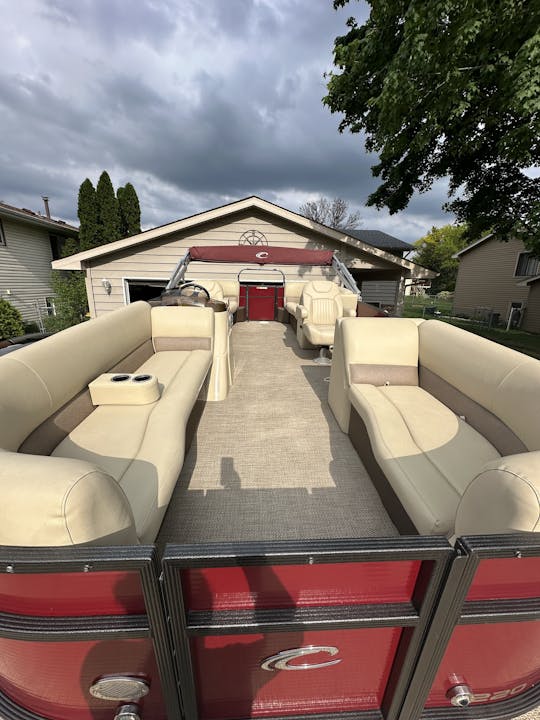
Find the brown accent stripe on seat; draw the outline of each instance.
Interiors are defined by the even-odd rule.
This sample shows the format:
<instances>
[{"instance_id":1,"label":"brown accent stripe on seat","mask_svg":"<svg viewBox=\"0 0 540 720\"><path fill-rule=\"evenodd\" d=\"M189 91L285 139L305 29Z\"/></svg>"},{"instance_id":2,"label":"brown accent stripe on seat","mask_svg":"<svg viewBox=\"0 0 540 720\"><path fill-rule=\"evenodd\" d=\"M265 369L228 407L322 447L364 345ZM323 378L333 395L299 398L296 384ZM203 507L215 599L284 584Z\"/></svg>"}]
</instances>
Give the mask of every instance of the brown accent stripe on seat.
<instances>
[{"instance_id":1,"label":"brown accent stripe on seat","mask_svg":"<svg viewBox=\"0 0 540 720\"><path fill-rule=\"evenodd\" d=\"M91 401L90 393L87 387L80 392L37 427L22 443L18 451L22 453L37 455L49 455L65 437L87 417L91 414L95 408ZM108 370L107 372L133 372L154 354L151 340L147 340Z\"/></svg>"},{"instance_id":2,"label":"brown accent stripe on seat","mask_svg":"<svg viewBox=\"0 0 540 720\"><path fill-rule=\"evenodd\" d=\"M491 443L502 456L527 452L528 449L521 440L502 420L438 375L427 368L420 366L420 386L448 407L455 413L460 416Z\"/></svg>"},{"instance_id":3,"label":"brown accent stripe on seat","mask_svg":"<svg viewBox=\"0 0 540 720\"><path fill-rule=\"evenodd\" d=\"M416 366L400 365L366 364L352 363L348 365L352 384L369 384L377 386L382 386L386 384L395 385L409 385L418 386L418 370Z\"/></svg>"},{"instance_id":4,"label":"brown accent stripe on seat","mask_svg":"<svg viewBox=\"0 0 540 720\"><path fill-rule=\"evenodd\" d=\"M174 351L207 350L211 350L211 339L208 337L153 337L155 352Z\"/></svg>"}]
</instances>

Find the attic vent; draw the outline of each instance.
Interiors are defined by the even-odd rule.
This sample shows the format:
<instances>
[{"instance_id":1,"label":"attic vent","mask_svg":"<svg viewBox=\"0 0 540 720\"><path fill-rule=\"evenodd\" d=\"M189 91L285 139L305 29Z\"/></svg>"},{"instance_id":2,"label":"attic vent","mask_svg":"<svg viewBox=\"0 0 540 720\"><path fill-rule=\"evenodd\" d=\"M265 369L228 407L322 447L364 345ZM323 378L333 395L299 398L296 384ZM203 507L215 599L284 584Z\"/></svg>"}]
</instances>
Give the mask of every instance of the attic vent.
<instances>
[{"instance_id":1,"label":"attic vent","mask_svg":"<svg viewBox=\"0 0 540 720\"><path fill-rule=\"evenodd\" d=\"M268 241L265 235L259 231L253 229L245 232L240 236L238 245L269 245Z\"/></svg>"}]
</instances>

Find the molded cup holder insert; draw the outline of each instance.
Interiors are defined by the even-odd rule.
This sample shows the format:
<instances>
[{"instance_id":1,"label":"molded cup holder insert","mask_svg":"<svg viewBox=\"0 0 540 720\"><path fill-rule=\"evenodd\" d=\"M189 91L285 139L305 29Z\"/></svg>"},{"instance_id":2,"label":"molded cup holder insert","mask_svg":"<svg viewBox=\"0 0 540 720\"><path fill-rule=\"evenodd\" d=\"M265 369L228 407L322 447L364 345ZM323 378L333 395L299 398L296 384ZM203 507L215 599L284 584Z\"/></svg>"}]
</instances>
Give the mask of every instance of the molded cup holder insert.
<instances>
[{"instance_id":1,"label":"molded cup holder insert","mask_svg":"<svg viewBox=\"0 0 540 720\"><path fill-rule=\"evenodd\" d=\"M152 377L151 375L147 374L141 374L133 377L133 381L136 382L145 382L151 379Z\"/></svg>"},{"instance_id":2,"label":"molded cup holder insert","mask_svg":"<svg viewBox=\"0 0 540 720\"><path fill-rule=\"evenodd\" d=\"M117 374L119 375L114 375L111 379L112 382L124 382L130 379L130 375L128 374Z\"/></svg>"}]
</instances>

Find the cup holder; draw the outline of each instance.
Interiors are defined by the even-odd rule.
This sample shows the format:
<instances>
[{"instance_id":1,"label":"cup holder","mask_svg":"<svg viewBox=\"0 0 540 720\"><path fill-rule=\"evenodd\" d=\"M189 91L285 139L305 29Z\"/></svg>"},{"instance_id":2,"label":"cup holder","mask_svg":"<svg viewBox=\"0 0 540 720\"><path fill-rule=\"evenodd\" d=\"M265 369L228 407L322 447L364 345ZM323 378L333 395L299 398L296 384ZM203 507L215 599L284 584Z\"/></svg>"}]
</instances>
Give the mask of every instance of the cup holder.
<instances>
[{"instance_id":1,"label":"cup holder","mask_svg":"<svg viewBox=\"0 0 540 720\"><path fill-rule=\"evenodd\" d=\"M124 382L130 379L130 375L128 374L119 374L111 377L111 381L114 382Z\"/></svg>"},{"instance_id":2,"label":"cup holder","mask_svg":"<svg viewBox=\"0 0 540 720\"><path fill-rule=\"evenodd\" d=\"M153 377L149 374L142 374L138 375L133 376L133 382L142 383L142 382L146 382L152 378Z\"/></svg>"}]
</instances>

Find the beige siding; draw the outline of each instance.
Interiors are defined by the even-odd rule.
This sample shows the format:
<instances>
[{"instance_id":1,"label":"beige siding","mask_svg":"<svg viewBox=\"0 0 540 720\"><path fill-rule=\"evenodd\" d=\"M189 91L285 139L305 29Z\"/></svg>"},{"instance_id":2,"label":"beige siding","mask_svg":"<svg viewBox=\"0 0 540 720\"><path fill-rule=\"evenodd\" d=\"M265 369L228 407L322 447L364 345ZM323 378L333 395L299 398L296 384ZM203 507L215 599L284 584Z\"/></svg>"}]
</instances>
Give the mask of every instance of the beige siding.
<instances>
[{"instance_id":1,"label":"beige siding","mask_svg":"<svg viewBox=\"0 0 540 720\"><path fill-rule=\"evenodd\" d=\"M389 263L361 252L345 253L342 245L309 231L300 229L291 223L262 213L256 215L251 212L237 215L234 219L215 221L185 233L181 233L106 257L90 263L89 271L96 316L124 305L124 279L145 279L168 280L179 260L191 245L237 245L242 234L250 230L256 230L264 234L270 245L302 248L340 250L340 257L346 264L356 260L355 267L389 267ZM185 278L234 279L246 265L204 263L191 263ZM335 276L331 268L289 266L275 266L291 281ZM263 276L255 265L250 267L256 271L258 275L246 275L246 279L275 279L278 274L266 272ZM109 280L112 286L110 295L106 295L102 282L103 278Z\"/></svg>"},{"instance_id":2,"label":"beige siding","mask_svg":"<svg viewBox=\"0 0 540 720\"><path fill-rule=\"evenodd\" d=\"M506 321L512 301L527 303L529 291L527 287L520 287L517 283L524 279L514 277L518 254L525 250L521 241L514 239L506 243L493 237L460 257L458 277L454 297L454 313L463 313L472 316L476 308L489 308L500 314L502 321Z\"/></svg>"},{"instance_id":3,"label":"beige siding","mask_svg":"<svg viewBox=\"0 0 540 720\"><path fill-rule=\"evenodd\" d=\"M10 219L2 218L6 241L6 246L0 246L0 296L8 300L19 310L26 321L36 321L38 316L36 302L41 307L45 307L45 298L53 294L50 285L51 265L52 257L49 239L49 231Z\"/></svg>"},{"instance_id":4,"label":"beige siding","mask_svg":"<svg viewBox=\"0 0 540 720\"><path fill-rule=\"evenodd\" d=\"M529 286L529 294L524 318L522 324L522 329L523 329L529 332L540 333L540 281L537 281Z\"/></svg>"}]
</instances>

